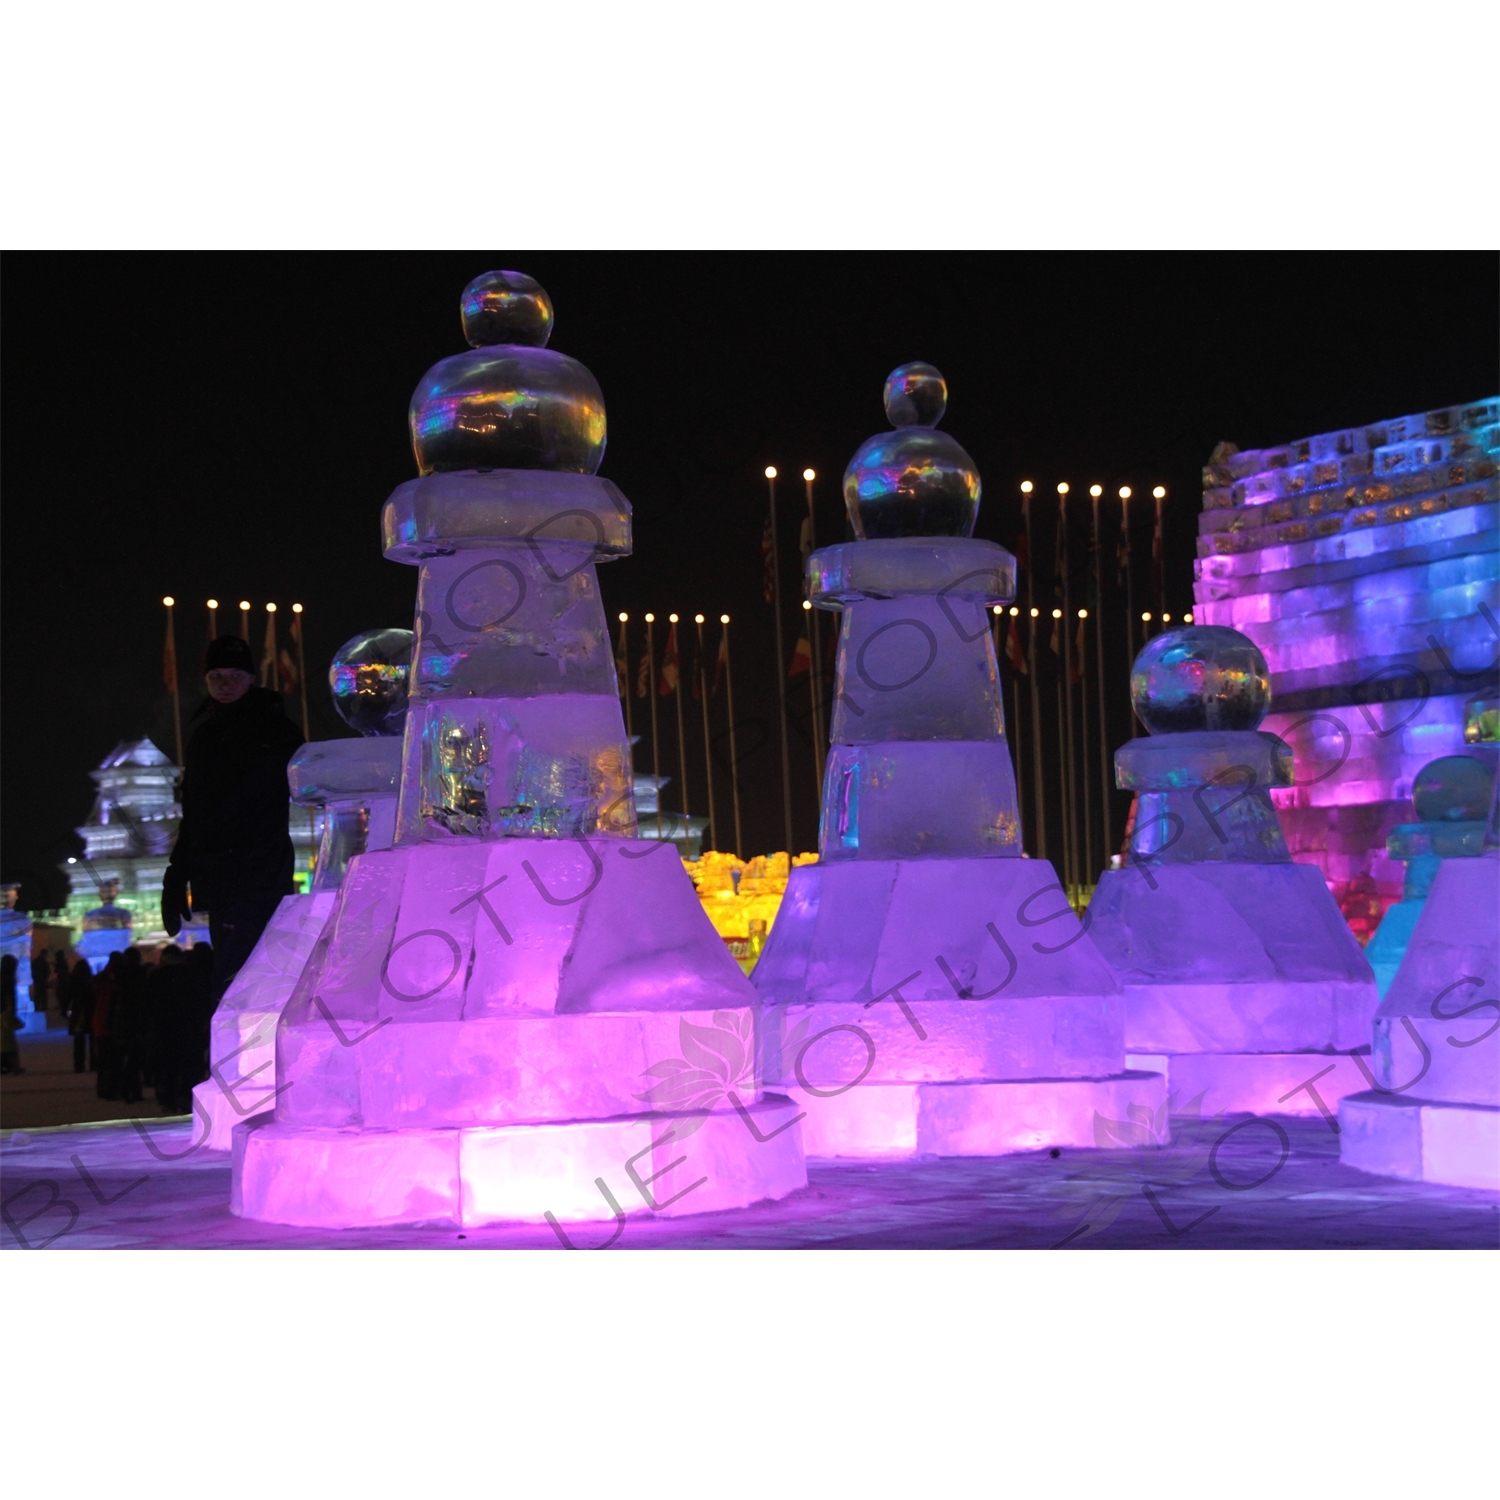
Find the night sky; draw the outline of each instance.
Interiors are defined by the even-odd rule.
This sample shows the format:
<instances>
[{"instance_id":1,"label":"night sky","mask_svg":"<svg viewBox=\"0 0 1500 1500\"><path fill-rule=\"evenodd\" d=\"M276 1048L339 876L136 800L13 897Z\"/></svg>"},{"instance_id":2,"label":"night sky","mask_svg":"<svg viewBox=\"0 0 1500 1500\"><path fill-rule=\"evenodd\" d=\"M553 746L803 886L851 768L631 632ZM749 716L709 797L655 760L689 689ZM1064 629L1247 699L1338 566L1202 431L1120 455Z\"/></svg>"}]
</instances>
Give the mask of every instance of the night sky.
<instances>
[{"instance_id":1,"label":"night sky","mask_svg":"<svg viewBox=\"0 0 1500 1500\"><path fill-rule=\"evenodd\" d=\"M185 716L196 706L208 596L221 600L220 629L238 629L237 599L253 600L252 647L259 658L266 600L304 602L314 738L346 734L326 695L327 659L356 630L411 623L417 571L380 557L377 520L386 494L416 472L405 426L408 397L430 364L463 348L457 298L472 275L497 267L525 270L548 288L558 314L551 346L586 363L606 394L610 440L601 471L633 501L635 556L599 569L607 612L731 614L747 854L782 847L771 611L761 596L766 464L778 465L788 656L800 621L796 550L804 466L816 469L819 542L845 538L839 477L859 442L885 427L880 385L896 363L921 358L940 367L951 390L945 427L977 461L985 488L976 535L1015 545L1021 479L1038 484L1039 582L1049 594L1056 481L1068 479L1081 502L1072 558L1087 567L1087 485L1167 485L1166 598L1174 614L1190 607L1201 466L1222 438L1246 449L1495 394L1500 303L1493 255L610 255L489 251L415 255L7 255L3 288L3 878L22 881L21 905L43 909L65 899L57 863L73 852L94 791L87 774L118 741L148 735L172 754L171 703L160 678L164 593L177 596ZM805 676L791 683L795 843L817 846ZM1126 735L1124 645L1110 637L1111 743ZM1117 632L1124 612L1113 585L1118 500L1107 504L1105 627ZM688 785L703 812L704 752L697 706L688 699ZM1138 585L1148 574L1151 522L1145 505L1133 509ZM675 721L663 703L663 774L676 774ZM723 830L729 782L721 765L715 782Z\"/></svg>"}]
</instances>

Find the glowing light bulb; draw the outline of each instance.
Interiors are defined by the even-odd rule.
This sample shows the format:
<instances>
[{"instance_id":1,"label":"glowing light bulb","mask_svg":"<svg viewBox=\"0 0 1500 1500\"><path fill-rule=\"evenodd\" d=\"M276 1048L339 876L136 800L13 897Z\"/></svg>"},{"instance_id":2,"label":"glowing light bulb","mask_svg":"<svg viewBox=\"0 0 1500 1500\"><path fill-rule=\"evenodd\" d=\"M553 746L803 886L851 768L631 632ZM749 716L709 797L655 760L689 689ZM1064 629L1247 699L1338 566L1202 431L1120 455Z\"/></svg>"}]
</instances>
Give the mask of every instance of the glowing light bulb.
<instances>
[{"instance_id":1,"label":"glowing light bulb","mask_svg":"<svg viewBox=\"0 0 1500 1500\"><path fill-rule=\"evenodd\" d=\"M1095 484L1090 487L1089 493L1092 498L1099 498L1103 492L1102 486Z\"/></svg>"},{"instance_id":2,"label":"glowing light bulb","mask_svg":"<svg viewBox=\"0 0 1500 1500\"><path fill-rule=\"evenodd\" d=\"M1052 612L1052 617L1059 620L1062 616L1062 610L1059 608L1055 608Z\"/></svg>"},{"instance_id":3,"label":"glowing light bulb","mask_svg":"<svg viewBox=\"0 0 1500 1500\"><path fill-rule=\"evenodd\" d=\"M298 614L302 613L304 608L301 603L294 603L291 607L294 614Z\"/></svg>"},{"instance_id":4,"label":"glowing light bulb","mask_svg":"<svg viewBox=\"0 0 1500 1500\"><path fill-rule=\"evenodd\" d=\"M1066 496L1070 490L1070 485L1066 482L1060 482L1057 486L1057 493L1062 496Z\"/></svg>"},{"instance_id":5,"label":"glowing light bulb","mask_svg":"<svg viewBox=\"0 0 1500 1500\"><path fill-rule=\"evenodd\" d=\"M277 605L273 602L267 602L266 609L267 613L274 614L277 610Z\"/></svg>"},{"instance_id":6,"label":"glowing light bulb","mask_svg":"<svg viewBox=\"0 0 1500 1500\"><path fill-rule=\"evenodd\" d=\"M773 466L767 466L764 472L767 479L773 479L777 477L777 469Z\"/></svg>"},{"instance_id":7,"label":"glowing light bulb","mask_svg":"<svg viewBox=\"0 0 1500 1500\"><path fill-rule=\"evenodd\" d=\"M695 623L700 625L705 623L705 616L701 613L695 615L694 619Z\"/></svg>"},{"instance_id":8,"label":"glowing light bulb","mask_svg":"<svg viewBox=\"0 0 1500 1500\"><path fill-rule=\"evenodd\" d=\"M679 622L679 616L675 613L671 613L668 618L670 623L675 624Z\"/></svg>"},{"instance_id":9,"label":"glowing light bulb","mask_svg":"<svg viewBox=\"0 0 1500 1500\"><path fill-rule=\"evenodd\" d=\"M1039 609L1036 607L1031 607L1029 611L1030 617L1034 619L1038 617L1040 613Z\"/></svg>"},{"instance_id":10,"label":"glowing light bulb","mask_svg":"<svg viewBox=\"0 0 1500 1500\"><path fill-rule=\"evenodd\" d=\"M1170 623L1172 617L1170 613L1163 613L1161 618L1163 623Z\"/></svg>"},{"instance_id":11,"label":"glowing light bulb","mask_svg":"<svg viewBox=\"0 0 1500 1500\"><path fill-rule=\"evenodd\" d=\"M813 481L816 477L815 470L808 468L803 470L803 477L805 481Z\"/></svg>"},{"instance_id":12,"label":"glowing light bulb","mask_svg":"<svg viewBox=\"0 0 1500 1500\"><path fill-rule=\"evenodd\" d=\"M1191 612L1184 613L1183 620L1185 624L1192 624L1194 618Z\"/></svg>"},{"instance_id":13,"label":"glowing light bulb","mask_svg":"<svg viewBox=\"0 0 1500 1500\"><path fill-rule=\"evenodd\" d=\"M1003 606L997 604L997 605L992 606L992 613L997 616L1004 614Z\"/></svg>"},{"instance_id":14,"label":"glowing light bulb","mask_svg":"<svg viewBox=\"0 0 1500 1500\"><path fill-rule=\"evenodd\" d=\"M69 865L73 865L77 863L76 858L71 856L67 858L67 862Z\"/></svg>"},{"instance_id":15,"label":"glowing light bulb","mask_svg":"<svg viewBox=\"0 0 1500 1500\"><path fill-rule=\"evenodd\" d=\"M627 613L622 611L618 615L619 622L624 623L628 622L629 617Z\"/></svg>"},{"instance_id":16,"label":"glowing light bulb","mask_svg":"<svg viewBox=\"0 0 1500 1500\"><path fill-rule=\"evenodd\" d=\"M245 600L241 600L238 607L243 611L248 611L251 607L250 602Z\"/></svg>"},{"instance_id":17,"label":"glowing light bulb","mask_svg":"<svg viewBox=\"0 0 1500 1500\"><path fill-rule=\"evenodd\" d=\"M1088 611L1084 608L1080 608L1077 613L1079 620L1087 619L1088 615Z\"/></svg>"},{"instance_id":18,"label":"glowing light bulb","mask_svg":"<svg viewBox=\"0 0 1500 1500\"><path fill-rule=\"evenodd\" d=\"M164 596L162 601L164 605L169 608L174 606L175 600L173 596Z\"/></svg>"},{"instance_id":19,"label":"glowing light bulb","mask_svg":"<svg viewBox=\"0 0 1500 1500\"><path fill-rule=\"evenodd\" d=\"M1141 618L1143 622L1150 622L1152 619L1152 614L1149 612L1143 612Z\"/></svg>"},{"instance_id":20,"label":"glowing light bulb","mask_svg":"<svg viewBox=\"0 0 1500 1500\"><path fill-rule=\"evenodd\" d=\"M207 608L211 610L217 610L219 606L219 600L211 598L206 601Z\"/></svg>"},{"instance_id":21,"label":"glowing light bulb","mask_svg":"<svg viewBox=\"0 0 1500 1500\"><path fill-rule=\"evenodd\" d=\"M1153 498L1160 499L1164 498L1166 494L1166 489L1162 486L1157 486L1152 490Z\"/></svg>"},{"instance_id":22,"label":"glowing light bulb","mask_svg":"<svg viewBox=\"0 0 1500 1500\"><path fill-rule=\"evenodd\" d=\"M719 623L727 625L730 621L730 617L726 614L721 614Z\"/></svg>"},{"instance_id":23,"label":"glowing light bulb","mask_svg":"<svg viewBox=\"0 0 1500 1500\"><path fill-rule=\"evenodd\" d=\"M812 607L811 601L806 600L802 600L802 606L805 611L810 611Z\"/></svg>"},{"instance_id":24,"label":"glowing light bulb","mask_svg":"<svg viewBox=\"0 0 1500 1500\"><path fill-rule=\"evenodd\" d=\"M1034 487L1032 482L1028 480L1022 482L1020 486L1021 492L1028 495L1032 493Z\"/></svg>"},{"instance_id":25,"label":"glowing light bulb","mask_svg":"<svg viewBox=\"0 0 1500 1500\"><path fill-rule=\"evenodd\" d=\"M1123 500L1128 500L1132 495L1132 489L1128 486L1123 486L1118 491L1119 497Z\"/></svg>"},{"instance_id":26,"label":"glowing light bulb","mask_svg":"<svg viewBox=\"0 0 1500 1500\"><path fill-rule=\"evenodd\" d=\"M1020 612L1018 607L1012 606L1009 611L1010 617L1018 617Z\"/></svg>"},{"instance_id":27,"label":"glowing light bulb","mask_svg":"<svg viewBox=\"0 0 1500 1500\"><path fill-rule=\"evenodd\" d=\"M654 623L655 619L654 613L649 613L649 612L644 615L645 622L649 624Z\"/></svg>"}]
</instances>

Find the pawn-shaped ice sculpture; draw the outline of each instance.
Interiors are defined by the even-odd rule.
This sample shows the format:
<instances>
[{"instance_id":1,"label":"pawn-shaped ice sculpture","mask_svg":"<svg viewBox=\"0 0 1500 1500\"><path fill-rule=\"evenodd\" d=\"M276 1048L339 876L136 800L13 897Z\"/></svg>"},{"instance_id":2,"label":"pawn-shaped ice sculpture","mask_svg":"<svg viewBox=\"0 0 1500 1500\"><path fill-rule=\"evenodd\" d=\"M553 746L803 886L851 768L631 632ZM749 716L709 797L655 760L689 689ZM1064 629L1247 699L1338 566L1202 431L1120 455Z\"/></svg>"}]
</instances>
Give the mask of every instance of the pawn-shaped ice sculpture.
<instances>
[{"instance_id":1,"label":"pawn-shaped ice sculpture","mask_svg":"<svg viewBox=\"0 0 1500 1500\"><path fill-rule=\"evenodd\" d=\"M1406 864L1401 899L1388 908L1365 949L1382 997L1389 991L1442 861L1449 858L1476 857L1482 853L1486 819L1495 780L1495 766L1482 760L1477 752L1448 756L1427 763L1413 781L1412 798L1419 821L1394 827L1386 840L1389 857Z\"/></svg>"},{"instance_id":2,"label":"pawn-shaped ice sculpture","mask_svg":"<svg viewBox=\"0 0 1500 1500\"><path fill-rule=\"evenodd\" d=\"M1134 1064L1166 1070L1171 1091L1185 1104L1202 1094L1202 1111L1331 1115L1334 1100L1365 1085L1355 1050L1365 1047L1377 997L1370 967L1316 867L1292 862L1269 790L1294 784L1291 747L1256 728L1270 705L1269 675L1263 655L1245 635L1223 626L1195 626L1162 633L1142 648L1131 673L1132 700L1150 736L1129 741L1115 753L1116 784L1137 796L1127 864L1102 875L1090 906L1091 936L1125 987L1127 1041Z\"/></svg>"},{"instance_id":3,"label":"pawn-shaped ice sculpture","mask_svg":"<svg viewBox=\"0 0 1500 1500\"><path fill-rule=\"evenodd\" d=\"M1344 1096L1338 1107L1341 1161L1374 1174L1474 1188L1500 1190L1500 915L1500 778L1494 779L1480 856L1442 858L1395 978L1381 1002L1373 1024L1373 1075L1366 1090ZM1484 733L1473 748L1492 751L1499 742L1492 698L1479 717Z\"/></svg>"},{"instance_id":4,"label":"pawn-shaped ice sculpture","mask_svg":"<svg viewBox=\"0 0 1500 1500\"><path fill-rule=\"evenodd\" d=\"M412 397L409 422L420 478L397 487L382 512L384 556L421 570L395 846L352 858L329 922L278 1025L275 1111L236 1130L233 1210L250 1218L318 1226L523 1220L624 1222L628 1212L698 1213L781 1196L807 1182L796 1112L787 1100L760 1096L754 1073L754 992L712 927L671 844L637 839L627 742L595 567L631 551L631 507L614 485L596 475L607 437L602 395L585 367L545 347L553 323L552 302L531 278L505 270L480 277L463 292L460 317L472 349L433 366Z\"/></svg>"},{"instance_id":5,"label":"pawn-shaped ice sculpture","mask_svg":"<svg viewBox=\"0 0 1500 1500\"><path fill-rule=\"evenodd\" d=\"M769 939L751 978L763 998L764 1080L789 1092L806 1115L803 1128L809 1156L989 1155L1053 1145L1099 1145L1095 1116L1124 1121L1130 1108L1166 1125L1162 1077L1125 1069L1123 994L1074 915L1050 863L1024 859L988 607L1014 596L1014 557L994 543L971 538L981 491L977 468L955 441L933 430L946 405L946 385L931 365L899 367L886 381L886 411L896 429L862 445L845 474L844 493L857 541L815 552L807 561L807 595L818 608L841 611L834 708L823 792L819 863L794 869Z\"/></svg>"},{"instance_id":6,"label":"pawn-shaped ice sculpture","mask_svg":"<svg viewBox=\"0 0 1500 1500\"><path fill-rule=\"evenodd\" d=\"M194 1089L194 1106L207 1150L230 1150L233 1126L266 1112L274 1103L275 1034L278 1020L327 924L350 860L359 853L390 848L393 842L413 636L409 630L362 631L339 648L329 670L329 685L335 709L361 737L307 742L292 756L287 772L293 802L323 823L310 891L284 897L250 955L215 1010L210 1027L210 1077Z\"/></svg>"}]
</instances>

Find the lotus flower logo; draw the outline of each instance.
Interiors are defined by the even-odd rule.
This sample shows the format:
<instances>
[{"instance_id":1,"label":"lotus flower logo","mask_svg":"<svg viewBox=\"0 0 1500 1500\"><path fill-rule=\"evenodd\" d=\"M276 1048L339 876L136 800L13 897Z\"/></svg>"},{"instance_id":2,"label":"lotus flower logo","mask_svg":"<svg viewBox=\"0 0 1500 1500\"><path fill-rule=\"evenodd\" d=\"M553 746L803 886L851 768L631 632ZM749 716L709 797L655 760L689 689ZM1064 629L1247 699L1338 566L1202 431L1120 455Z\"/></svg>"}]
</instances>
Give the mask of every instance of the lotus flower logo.
<instances>
[{"instance_id":1,"label":"lotus flower logo","mask_svg":"<svg viewBox=\"0 0 1500 1500\"><path fill-rule=\"evenodd\" d=\"M669 1112L699 1116L675 1126L677 1140L697 1130L708 1113L725 1100L729 1091L747 1085L753 1088L754 1066L753 1018L748 1011L717 1011L712 1014L713 1026L697 1025L683 1017L678 1024L681 1056L650 1065L642 1076L659 1080L635 1098Z\"/></svg>"}]
</instances>

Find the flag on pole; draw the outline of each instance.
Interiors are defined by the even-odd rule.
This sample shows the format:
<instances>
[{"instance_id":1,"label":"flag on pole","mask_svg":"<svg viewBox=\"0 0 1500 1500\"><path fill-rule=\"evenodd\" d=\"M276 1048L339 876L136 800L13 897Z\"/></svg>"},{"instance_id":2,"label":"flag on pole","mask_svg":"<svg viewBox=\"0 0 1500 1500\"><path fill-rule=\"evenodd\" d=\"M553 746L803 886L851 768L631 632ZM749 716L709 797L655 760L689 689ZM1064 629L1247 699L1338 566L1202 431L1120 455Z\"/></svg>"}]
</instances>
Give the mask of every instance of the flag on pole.
<instances>
[{"instance_id":1,"label":"flag on pole","mask_svg":"<svg viewBox=\"0 0 1500 1500\"><path fill-rule=\"evenodd\" d=\"M615 657L615 664L619 693L622 699L626 697L628 690L628 658L626 636L627 622L621 619Z\"/></svg>"},{"instance_id":2,"label":"flag on pole","mask_svg":"<svg viewBox=\"0 0 1500 1500\"><path fill-rule=\"evenodd\" d=\"M713 680L711 688L711 696L716 696L723 676L728 664L727 628L721 628L721 639L716 659Z\"/></svg>"},{"instance_id":3,"label":"flag on pole","mask_svg":"<svg viewBox=\"0 0 1500 1500\"><path fill-rule=\"evenodd\" d=\"M811 650L808 638L804 635L797 640L788 673L789 678L795 677L810 670L812 661Z\"/></svg>"},{"instance_id":4,"label":"flag on pole","mask_svg":"<svg viewBox=\"0 0 1500 1500\"><path fill-rule=\"evenodd\" d=\"M770 604L774 601L775 583L775 566L772 524L769 516L765 522L761 545L764 567L763 590L765 601Z\"/></svg>"},{"instance_id":5,"label":"flag on pole","mask_svg":"<svg viewBox=\"0 0 1500 1500\"><path fill-rule=\"evenodd\" d=\"M1022 645L1017 617L1010 617L1007 636L1006 655L1014 671L1021 675L1028 675L1028 667Z\"/></svg>"},{"instance_id":6,"label":"flag on pole","mask_svg":"<svg viewBox=\"0 0 1500 1500\"><path fill-rule=\"evenodd\" d=\"M813 549L813 528L812 517L804 517L801 523L799 538L799 549L804 561L809 557Z\"/></svg>"},{"instance_id":7,"label":"flag on pole","mask_svg":"<svg viewBox=\"0 0 1500 1500\"><path fill-rule=\"evenodd\" d=\"M171 693L177 693L178 687L176 655L172 612L169 607L166 618L166 632L163 653L163 680L166 687Z\"/></svg>"},{"instance_id":8,"label":"flag on pole","mask_svg":"<svg viewBox=\"0 0 1500 1500\"><path fill-rule=\"evenodd\" d=\"M636 694L638 699L647 699L649 695L649 688L651 673L651 660L649 655L642 655L637 675Z\"/></svg>"},{"instance_id":9,"label":"flag on pole","mask_svg":"<svg viewBox=\"0 0 1500 1500\"><path fill-rule=\"evenodd\" d=\"M1061 656L1062 652L1061 630L1062 626L1060 612L1054 618L1052 631L1049 642L1049 649L1055 655Z\"/></svg>"},{"instance_id":10,"label":"flag on pole","mask_svg":"<svg viewBox=\"0 0 1500 1500\"><path fill-rule=\"evenodd\" d=\"M665 697L670 696L676 690L679 679L679 661L677 645L677 626L673 623L670 628L661 672L659 677L658 688L659 696Z\"/></svg>"},{"instance_id":11,"label":"flag on pole","mask_svg":"<svg viewBox=\"0 0 1500 1500\"><path fill-rule=\"evenodd\" d=\"M296 690L299 680L297 669L288 649L282 648L278 656L278 663L282 687L282 691L289 694ZM293 630L296 629L294 616Z\"/></svg>"},{"instance_id":12,"label":"flag on pole","mask_svg":"<svg viewBox=\"0 0 1500 1500\"><path fill-rule=\"evenodd\" d=\"M275 625L275 612L268 610L266 617L267 622L264 648L259 673L260 685L273 691L278 691L277 676L277 647Z\"/></svg>"}]
</instances>

